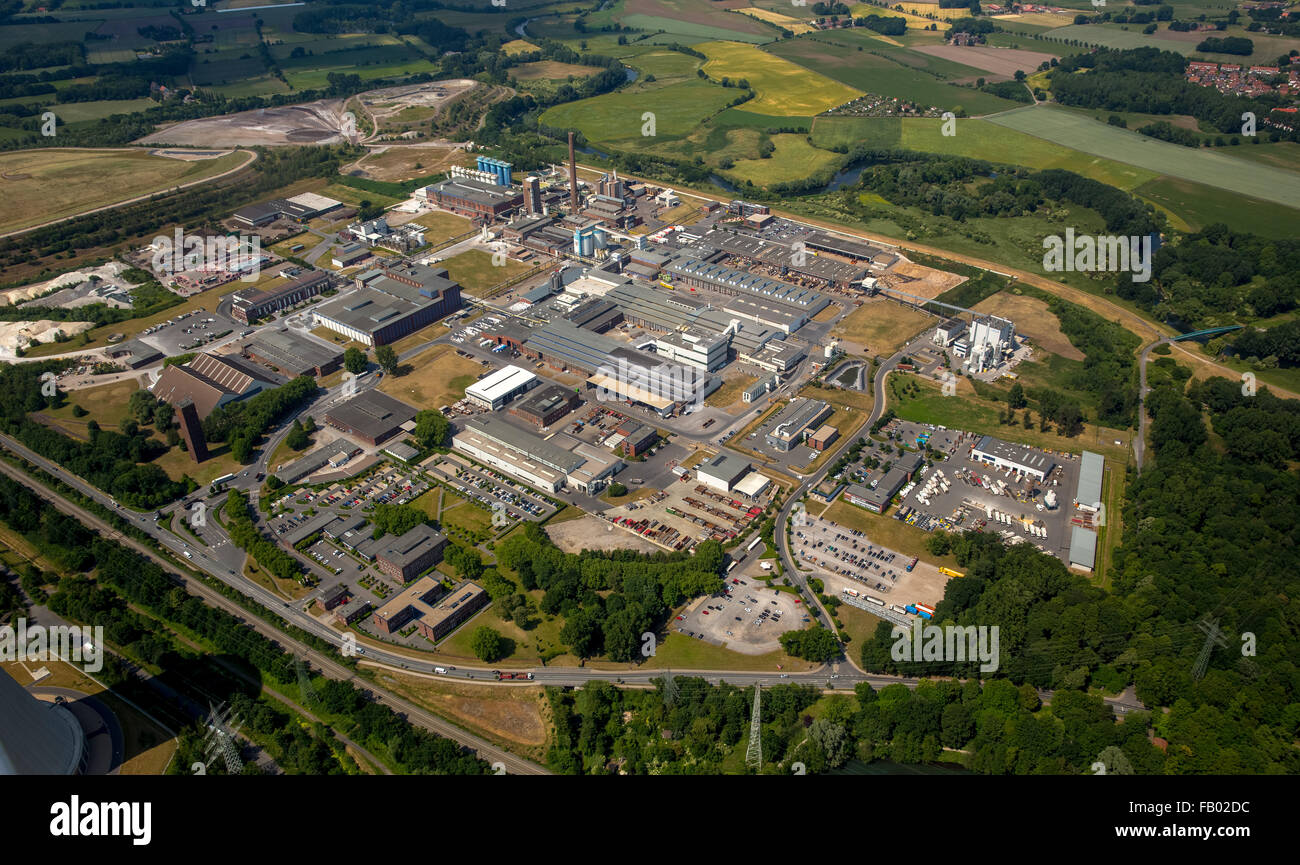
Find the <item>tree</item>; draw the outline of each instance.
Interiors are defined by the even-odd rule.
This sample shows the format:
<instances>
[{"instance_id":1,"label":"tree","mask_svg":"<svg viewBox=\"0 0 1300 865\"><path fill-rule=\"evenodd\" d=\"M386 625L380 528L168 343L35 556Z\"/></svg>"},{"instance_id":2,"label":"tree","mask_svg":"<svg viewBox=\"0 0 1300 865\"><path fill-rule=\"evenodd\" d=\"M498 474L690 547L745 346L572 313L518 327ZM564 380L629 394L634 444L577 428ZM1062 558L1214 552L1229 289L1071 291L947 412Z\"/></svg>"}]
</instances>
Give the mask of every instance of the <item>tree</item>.
<instances>
[{"instance_id":1,"label":"tree","mask_svg":"<svg viewBox=\"0 0 1300 865\"><path fill-rule=\"evenodd\" d=\"M146 424L152 420L155 406L157 401L153 394L147 390L141 389L132 393L128 401L128 411L136 420L140 424Z\"/></svg>"},{"instance_id":2,"label":"tree","mask_svg":"<svg viewBox=\"0 0 1300 865\"><path fill-rule=\"evenodd\" d=\"M153 422L156 429L160 431L166 431L172 426L174 418L174 409L171 404L160 400L153 411Z\"/></svg>"},{"instance_id":3,"label":"tree","mask_svg":"<svg viewBox=\"0 0 1300 865\"><path fill-rule=\"evenodd\" d=\"M418 412L415 418L416 426L414 434L422 448L444 447L448 444L451 427L450 422L441 412L433 410L423 410Z\"/></svg>"},{"instance_id":4,"label":"tree","mask_svg":"<svg viewBox=\"0 0 1300 865\"><path fill-rule=\"evenodd\" d=\"M1023 386L1019 382L1015 382L1012 386L1008 395L1008 401L1011 408L1016 409L1025 407L1027 403Z\"/></svg>"},{"instance_id":5,"label":"tree","mask_svg":"<svg viewBox=\"0 0 1300 865\"><path fill-rule=\"evenodd\" d=\"M816 744L820 746L826 757L826 762L829 767L836 768L846 762L849 756L851 744L844 725L822 718L818 718L813 721L808 730L808 736Z\"/></svg>"},{"instance_id":6,"label":"tree","mask_svg":"<svg viewBox=\"0 0 1300 865\"><path fill-rule=\"evenodd\" d=\"M628 491L627 487L623 484L619 482L611 482L609 486L609 493L611 497L621 497L627 495Z\"/></svg>"},{"instance_id":7,"label":"tree","mask_svg":"<svg viewBox=\"0 0 1300 865\"><path fill-rule=\"evenodd\" d=\"M398 367L398 358L396 353L391 346L386 345L376 348L375 353L375 357L376 361L385 372L391 375L395 373Z\"/></svg>"},{"instance_id":8,"label":"tree","mask_svg":"<svg viewBox=\"0 0 1300 865\"><path fill-rule=\"evenodd\" d=\"M287 446L296 451L300 451L306 448L310 443L310 439L305 429L299 420L295 420L289 433L285 440Z\"/></svg>"},{"instance_id":9,"label":"tree","mask_svg":"<svg viewBox=\"0 0 1300 865\"><path fill-rule=\"evenodd\" d=\"M504 644L502 636L492 628L485 626L480 626L473 633L471 637L471 649L480 660L489 663L495 662L503 656Z\"/></svg>"},{"instance_id":10,"label":"tree","mask_svg":"<svg viewBox=\"0 0 1300 865\"><path fill-rule=\"evenodd\" d=\"M248 462L251 458L253 450L253 444L248 438L240 436L232 439L230 442L230 448L231 454L239 463L244 464Z\"/></svg>"},{"instance_id":11,"label":"tree","mask_svg":"<svg viewBox=\"0 0 1300 865\"><path fill-rule=\"evenodd\" d=\"M348 348L344 353L344 366L346 370L354 375L359 375L367 370L369 363L365 352L354 346Z\"/></svg>"}]
</instances>

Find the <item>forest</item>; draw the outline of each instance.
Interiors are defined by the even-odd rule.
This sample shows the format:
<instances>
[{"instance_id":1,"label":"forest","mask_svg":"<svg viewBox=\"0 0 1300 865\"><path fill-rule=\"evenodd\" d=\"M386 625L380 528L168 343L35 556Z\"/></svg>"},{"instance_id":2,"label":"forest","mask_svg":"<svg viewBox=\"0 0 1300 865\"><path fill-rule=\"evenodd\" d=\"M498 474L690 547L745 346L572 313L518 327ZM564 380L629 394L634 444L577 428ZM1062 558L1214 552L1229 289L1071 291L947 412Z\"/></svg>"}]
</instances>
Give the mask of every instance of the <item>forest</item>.
<instances>
[{"instance_id":1,"label":"forest","mask_svg":"<svg viewBox=\"0 0 1300 865\"><path fill-rule=\"evenodd\" d=\"M499 566L517 574L520 586L526 591L541 589L545 592L539 605L543 614L564 616L565 624L559 636L580 659L603 655L614 661L629 661L640 657L641 634L661 627L670 608L697 596L720 591L723 554L720 544L711 540L698 545L691 555L684 553L657 553L650 555L628 550L564 552L555 546L538 523L528 522L522 531L500 542L496 550Z\"/></svg>"},{"instance_id":2,"label":"forest","mask_svg":"<svg viewBox=\"0 0 1300 865\"><path fill-rule=\"evenodd\" d=\"M1223 94L1211 87L1201 87L1184 79L1187 59L1176 53L1145 47L1126 50L1104 48L1063 58L1049 73L1052 96L1062 104L1087 108L1155 114L1188 114L1224 133L1240 133L1243 114L1248 111L1263 116L1280 103L1277 97L1268 95L1253 99Z\"/></svg>"},{"instance_id":3,"label":"forest","mask_svg":"<svg viewBox=\"0 0 1300 865\"><path fill-rule=\"evenodd\" d=\"M995 535L934 533L928 542L933 553L952 552L967 577L948 583L933 624L1000 627L1002 665L995 675L1013 684L1055 689L1053 706L1067 694L1117 693L1131 684L1143 705L1170 709L1150 716L1153 734L1169 742L1163 755L1121 746L1133 765L1164 773L1293 773L1300 769L1300 756L1290 744L1300 732L1300 671L1295 663L1300 654L1290 601L1300 590L1295 551L1300 532L1293 515L1300 509L1300 480L1288 466L1300 447L1300 403L1276 399L1263 390L1256 396L1244 396L1240 383L1216 378L1184 388L1188 374L1152 381L1150 442L1155 464L1128 478L1120 547L1116 549L1109 592L1027 545L1005 547ZM973 664L893 661L891 626L884 622L861 650L862 665L871 670L919 675L975 676ZM1207 673L1197 679L1192 668L1205 638L1197 623L1213 617L1227 636L1226 646L1213 652Z\"/></svg>"}]
</instances>

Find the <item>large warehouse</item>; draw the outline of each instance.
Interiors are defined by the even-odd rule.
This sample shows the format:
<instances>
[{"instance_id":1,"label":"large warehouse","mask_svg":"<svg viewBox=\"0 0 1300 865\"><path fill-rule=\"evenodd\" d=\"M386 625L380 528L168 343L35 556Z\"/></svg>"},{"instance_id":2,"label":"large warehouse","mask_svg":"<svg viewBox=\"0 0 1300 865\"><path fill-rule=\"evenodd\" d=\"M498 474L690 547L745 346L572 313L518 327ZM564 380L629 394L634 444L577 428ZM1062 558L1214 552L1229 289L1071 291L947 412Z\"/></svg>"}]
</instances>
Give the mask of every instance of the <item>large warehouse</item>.
<instances>
[{"instance_id":1,"label":"large warehouse","mask_svg":"<svg viewBox=\"0 0 1300 865\"><path fill-rule=\"evenodd\" d=\"M537 375L516 365L510 365L492 373L466 388L465 395L471 402L489 410L496 410L538 384L540 380Z\"/></svg>"},{"instance_id":2,"label":"large warehouse","mask_svg":"<svg viewBox=\"0 0 1300 865\"><path fill-rule=\"evenodd\" d=\"M306 300L318 294L330 286L330 275L323 271L313 270L292 280L284 285L267 290L250 290L237 292L233 298L231 310L232 318L246 324Z\"/></svg>"},{"instance_id":3,"label":"large warehouse","mask_svg":"<svg viewBox=\"0 0 1300 865\"><path fill-rule=\"evenodd\" d=\"M752 470L752 464L743 458L726 453L720 453L699 465L696 470L698 479L707 486L721 492L730 492L744 476Z\"/></svg>"},{"instance_id":4,"label":"large warehouse","mask_svg":"<svg viewBox=\"0 0 1300 865\"><path fill-rule=\"evenodd\" d=\"M244 345L243 352L244 356L255 361L275 367L283 374L291 378L302 375L323 376L339 369L342 363L343 353L338 347L319 342L309 337L283 329L279 330L264 330Z\"/></svg>"},{"instance_id":5,"label":"large warehouse","mask_svg":"<svg viewBox=\"0 0 1300 865\"><path fill-rule=\"evenodd\" d=\"M765 442L776 451L787 452L801 444L808 433L816 429L833 414L833 409L828 402L804 398L795 398L773 417L770 426L770 432L765 434Z\"/></svg>"},{"instance_id":6,"label":"large warehouse","mask_svg":"<svg viewBox=\"0 0 1300 865\"><path fill-rule=\"evenodd\" d=\"M193 403L199 419L206 419L218 406L249 397L277 385L269 372L238 357L199 353L185 365L166 366L152 389L154 396L176 407L187 401Z\"/></svg>"},{"instance_id":7,"label":"large warehouse","mask_svg":"<svg viewBox=\"0 0 1300 865\"><path fill-rule=\"evenodd\" d=\"M567 486L584 493L594 494L603 489L609 479L626 465L621 459L564 434L560 434L545 438L492 415L468 419L462 431L453 438L453 447L480 462L511 475L537 488L554 493Z\"/></svg>"},{"instance_id":8,"label":"large warehouse","mask_svg":"<svg viewBox=\"0 0 1300 865\"><path fill-rule=\"evenodd\" d=\"M397 434L404 424L414 420L416 409L388 395L373 389L364 392L328 410L325 416L325 422L347 434L354 436L372 445L377 445Z\"/></svg>"},{"instance_id":9,"label":"large warehouse","mask_svg":"<svg viewBox=\"0 0 1300 865\"><path fill-rule=\"evenodd\" d=\"M427 199L441 208L461 215L488 220L495 219L523 205L523 192L511 188L467 178L450 178L425 188Z\"/></svg>"},{"instance_id":10,"label":"large warehouse","mask_svg":"<svg viewBox=\"0 0 1300 865\"><path fill-rule=\"evenodd\" d=\"M983 436L971 450L970 459L983 462L1000 469L1004 468L1030 476L1042 482L1055 466L1054 460L1042 452L1022 445L1008 443L989 436Z\"/></svg>"},{"instance_id":11,"label":"large warehouse","mask_svg":"<svg viewBox=\"0 0 1300 865\"><path fill-rule=\"evenodd\" d=\"M447 270L414 263L405 263L367 271L363 287L312 309L312 314L316 323L370 346L385 345L411 334L457 310L461 307L460 285L449 279Z\"/></svg>"}]
</instances>

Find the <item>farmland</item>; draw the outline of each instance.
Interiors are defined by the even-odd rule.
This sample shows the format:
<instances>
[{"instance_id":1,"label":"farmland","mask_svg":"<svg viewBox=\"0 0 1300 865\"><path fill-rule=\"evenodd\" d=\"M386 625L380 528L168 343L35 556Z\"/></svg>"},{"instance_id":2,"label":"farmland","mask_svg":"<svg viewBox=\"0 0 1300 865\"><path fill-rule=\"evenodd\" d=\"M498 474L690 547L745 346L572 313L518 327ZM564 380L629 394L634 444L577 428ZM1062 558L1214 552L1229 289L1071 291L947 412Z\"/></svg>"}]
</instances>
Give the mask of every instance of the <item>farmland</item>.
<instances>
[{"instance_id":1,"label":"farmland","mask_svg":"<svg viewBox=\"0 0 1300 865\"><path fill-rule=\"evenodd\" d=\"M623 143L638 150L647 139L641 135L644 112L655 114L656 136L662 138L680 138L688 135L704 121L724 107L740 93L699 79L664 85L657 81L650 84L640 84L612 93L555 106L542 115L542 123L557 128L577 128L592 142L613 144Z\"/></svg>"},{"instance_id":2,"label":"farmland","mask_svg":"<svg viewBox=\"0 0 1300 865\"><path fill-rule=\"evenodd\" d=\"M704 65L705 73L716 80L728 77L734 80L745 78L758 96L744 105L745 110L754 113L779 116L815 115L860 96L861 92L820 74L813 74L784 58L763 52L752 46L726 42L699 44L696 48L710 58Z\"/></svg>"},{"instance_id":3,"label":"farmland","mask_svg":"<svg viewBox=\"0 0 1300 865\"><path fill-rule=\"evenodd\" d=\"M41 149L0 154L0 192L6 204L4 214L0 216L0 231L8 231L76 214L144 194L203 179L236 167L248 159L248 154L232 153L213 159L189 161L156 156L142 150Z\"/></svg>"},{"instance_id":4,"label":"farmland","mask_svg":"<svg viewBox=\"0 0 1300 865\"><path fill-rule=\"evenodd\" d=\"M1018 104L987 93L949 83L954 80L980 77L981 70L907 49L888 46L854 33L817 34L777 43L764 50L861 91L903 99L960 113L983 114L1006 110Z\"/></svg>"},{"instance_id":5,"label":"farmland","mask_svg":"<svg viewBox=\"0 0 1300 865\"><path fill-rule=\"evenodd\" d=\"M768 186L779 183L795 181L833 168L841 158L833 153L813 147L807 143L806 136L798 134L778 134L769 137L776 149L769 158L744 159L736 161L731 173L743 180L750 180L757 186Z\"/></svg>"},{"instance_id":6,"label":"farmland","mask_svg":"<svg viewBox=\"0 0 1300 865\"><path fill-rule=\"evenodd\" d=\"M1034 106L991 118L990 122L1099 156L1114 158L1150 171L1215 187L1232 193L1286 205L1300 200L1300 174L1267 166L1255 165L1206 149L1195 149L1160 141L1126 130L1100 123L1075 113Z\"/></svg>"}]
</instances>

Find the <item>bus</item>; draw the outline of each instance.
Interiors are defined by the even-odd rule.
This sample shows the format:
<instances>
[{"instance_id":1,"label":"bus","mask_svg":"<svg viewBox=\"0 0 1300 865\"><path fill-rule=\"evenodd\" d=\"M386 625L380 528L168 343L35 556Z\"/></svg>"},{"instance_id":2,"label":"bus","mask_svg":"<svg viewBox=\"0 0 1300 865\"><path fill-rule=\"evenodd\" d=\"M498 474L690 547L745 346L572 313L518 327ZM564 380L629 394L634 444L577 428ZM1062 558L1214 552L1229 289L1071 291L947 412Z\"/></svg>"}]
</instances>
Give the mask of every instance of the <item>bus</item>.
<instances>
[{"instance_id":1,"label":"bus","mask_svg":"<svg viewBox=\"0 0 1300 865\"><path fill-rule=\"evenodd\" d=\"M725 573L729 573L737 566L738 562L733 560L726 569Z\"/></svg>"},{"instance_id":2,"label":"bus","mask_svg":"<svg viewBox=\"0 0 1300 865\"><path fill-rule=\"evenodd\" d=\"M747 552L751 551L763 541L761 535L753 540L747 547L746 550Z\"/></svg>"},{"instance_id":3,"label":"bus","mask_svg":"<svg viewBox=\"0 0 1300 865\"><path fill-rule=\"evenodd\" d=\"M884 601L868 595L865 595L864 597L866 601L880 607L885 607L886 605Z\"/></svg>"},{"instance_id":4,"label":"bus","mask_svg":"<svg viewBox=\"0 0 1300 865\"><path fill-rule=\"evenodd\" d=\"M216 493L222 489L231 481L236 477L232 472L217 478L212 481L210 487L210 493Z\"/></svg>"},{"instance_id":5,"label":"bus","mask_svg":"<svg viewBox=\"0 0 1300 865\"><path fill-rule=\"evenodd\" d=\"M946 567L939 567L939 572L950 577L959 578L964 577L963 573L954 570Z\"/></svg>"}]
</instances>

